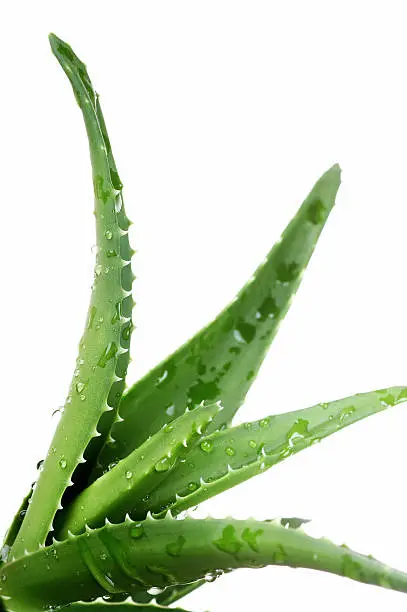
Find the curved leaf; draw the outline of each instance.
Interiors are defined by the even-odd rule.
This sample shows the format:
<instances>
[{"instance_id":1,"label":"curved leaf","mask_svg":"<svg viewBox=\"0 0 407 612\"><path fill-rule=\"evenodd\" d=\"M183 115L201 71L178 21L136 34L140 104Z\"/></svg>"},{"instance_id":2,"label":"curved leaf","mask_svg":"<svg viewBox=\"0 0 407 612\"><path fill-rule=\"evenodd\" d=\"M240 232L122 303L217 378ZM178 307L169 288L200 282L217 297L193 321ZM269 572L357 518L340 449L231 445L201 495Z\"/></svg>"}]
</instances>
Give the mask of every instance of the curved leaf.
<instances>
[{"instance_id":1,"label":"curved leaf","mask_svg":"<svg viewBox=\"0 0 407 612\"><path fill-rule=\"evenodd\" d=\"M329 572L355 580L400 591L407 592L407 574L391 568L369 556L363 556L343 546L338 546L325 539L312 538L300 530L287 528L276 522L231 519L179 520L167 518L160 520L149 520L138 523L128 521L119 525L110 525L32 553L0 568L0 581L1 597L7 597L9 609L21 612L30 609L49 610L50 606L56 606L116 593L129 593L143 585L163 588L168 585L192 582L205 576L212 577L226 571L244 567L258 568L267 565L282 565L307 568Z\"/></svg>"},{"instance_id":2,"label":"curved leaf","mask_svg":"<svg viewBox=\"0 0 407 612\"><path fill-rule=\"evenodd\" d=\"M137 506L131 514L132 518L143 519L148 511L155 513L165 512L169 509L175 515L266 470L279 462L330 435L362 419L405 401L407 397L407 387L392 387L382 390L360 394L324 404L319 404L305 409L267 417L257 421L247 423L209 435L202 440L200 444L191 450L185 462L177 465L170 478L162 482L142 505Z\"/></svg>"},{"instance_id":3,"label":"curved leaf","mask_svg":"<svg viewBox=\"0 0 407 612\"><path fill-rule=\"evenodd\" d=\"M93 474L92 480L101 474L111 462L120 460L142 444L147 437L184 412L185 406L194 407L202 401L221 401L225 409L212 424L211 431L229 423L243 401L299 285L303 274L325 223L334 204L340 181L340 169L336 164L320 178L283 234L254 275L232 303L211 323L132 387L124 396L119 407L120 419L114 424L111 434L112 439L106 444L99 458L100 465Z\"/></svg>"},{"instance_id":4,"label":"curved leaf","mask_svg":"<svg viewBox=\"0 0 407 612\"><path fill-rule=\"evenodd\" d=\"M87 473L92 465L109 430L122 393L129 357L128 351L131 328L131 311L132 307L131 288L133 278L129 261L132 253L129 246L127 231L129 223L124 211L122 197L122 187L113 158L97 95L92 86L84 64L80 61L69 46L54 35L50 35L51 48L72 84L76 99L82 111L88 135L93 174L97 244L98 249L94 282L86 327L80 343L79 354L74 375L67 400L24 519L11 551L12 558L21 556L25 550L34 550L45 543L56 512L60 506L63 494L72 483L71 478L79 464L88 461L88 465L82 469Z\"/></svg>"},{"instance_id":5,"label":"curved leaf","mask_svg":"<svg viewBox=\"0 0 407 612\"><path fill-rule=\"evenodd\" d=\"M170 425L165 426L127 457L122 460L81 493L66 510L61 530L57 534L59 540L68 537L69 533L78 534L84 531L86 526L93 528L103 526L106 519L115 522L123 521L126 514L144 500L153 489L166 479L177 463L202 437L202 433L219 412L220 405L201 405L192 411L187 411Z\"/></svg>"}]
</instances>

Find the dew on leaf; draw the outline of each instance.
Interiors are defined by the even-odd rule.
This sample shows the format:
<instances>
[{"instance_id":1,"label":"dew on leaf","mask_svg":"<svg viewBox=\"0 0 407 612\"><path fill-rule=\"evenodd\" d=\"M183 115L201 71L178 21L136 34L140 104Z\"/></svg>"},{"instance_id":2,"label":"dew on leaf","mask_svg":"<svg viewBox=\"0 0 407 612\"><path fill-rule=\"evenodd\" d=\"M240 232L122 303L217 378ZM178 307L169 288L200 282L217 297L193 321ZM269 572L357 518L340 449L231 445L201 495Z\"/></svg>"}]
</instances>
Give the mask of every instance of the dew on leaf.
<instances>
[{"instance_id":1,"label":"dew on leaf","mask_svg":"<svg viewBox=\"0 0 407 612\"><path fill-rule=\"evenodd\" d=\"M297 443L304 439L304 438L308 433L308 421L300 418L296 420L292 427L288 430L286 437L288 443L290 447L294 446Z\"/></svg>"},{"instance_id":2,"label":"dew on leaf","mask_svg":"<svg viewBox=\"0 0 407 612\"><path fill-rule=\"evenodd\" d=\"M164 457L156 463L154 467L157 472L165 472L169 470L174 464L174 459L173 459L169 457Z\"/></svg>"},{"instance_id":3,"label":"dew on leaf","mask_svg":"<svg viewBox=\"0 0 407 612\"><path fill-rule=\"evenodd\" d=\"M235 556L240 550L243 546L243 543L238 540L235 527L232 525L228 525L223 529L221 538L212 542L218 549L231 555Z\"/></svg>"},{"instance_id":4,"label":"dew on leaf","mask_svg":"<svg viewBox=\"0 0 407 612\"><path fill-rule=\"evenodd\" d=\"M251 528L245 528L242 533L242 538L249 546L253 551L258 552L259 552L258 543L257 544L257 539L263 532L262 528L255 531L250 529Z\"/></svg>"},{"instance_id":5,"label":"dew on leaf","mask_svg":"<svg viewBox=\"0 0 407 612\"><path fill-rule=\"evenodd\" d=\"M97 365L100 367L105 368L108 362L115 357L118 349L116 344L115 342L111 342L106 345L106 346L99 359Z\"/></svg>"},{"instance_id":6,"label":"dew on leaf","mask_svg":"<svg viewBox=\"0 0 407 612\"><path fill-rule=\"evenodd\" d=\"M181 556L180 555L183 547L186 541L185 537L181 535L179 535L177 539L173 542L168 543L166 547L166 551L168 555L175 557Z\"/></svg>"},{"instance_id":7,"label":"dew on leaf","mask_svg":"<svg viewBox=\"0 0 407 612\"><path fill-rule=\"evenodd\" d=\"M347 407L342 410L339 416L339 421L342 422L350 417L356 410L354 406L349 406L351 407Z\"/></svg>"},{"instance_id":8,"label":"dew on leaf","mask_svg":"<svg viewBox=\"0 0 407 612\"><path fill-rule=\"evenodd\" d=\"M203 440L200 445L201 450L207 453L210 453L213 449L213 442L210 440Z\"/></svg>"},{"instance_id":9,"label":"dew on leaf","mask_svg":"<svg viewBox=\"0 0 407 612\"><path fill-rule=\"evenodd\" d=\"M168 406L165 411L168 416L174 416L175 412L175 406L176 405L172 404Z\"/></svg>"}]
</instances>

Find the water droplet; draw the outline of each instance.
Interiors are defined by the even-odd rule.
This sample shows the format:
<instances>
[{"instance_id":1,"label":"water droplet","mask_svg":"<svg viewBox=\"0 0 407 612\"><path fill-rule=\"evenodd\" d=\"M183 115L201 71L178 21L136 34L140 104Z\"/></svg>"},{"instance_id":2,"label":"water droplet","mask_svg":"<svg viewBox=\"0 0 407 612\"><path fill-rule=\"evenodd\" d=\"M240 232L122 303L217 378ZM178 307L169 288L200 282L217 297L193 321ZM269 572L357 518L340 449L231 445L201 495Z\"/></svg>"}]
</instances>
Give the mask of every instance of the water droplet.
<instances>
[{"instance_id":1,"label":"water droplet","mask_svg":"<svg viewBox=\"0 0 407 612\"><path fill-rule=\"evenodd\" d=\"M115 209L116 213L119 213L121 211L123 202L121 194L118 194L115 199Z\"/></svg>"},{"instance_id":2,"label":"water droplet","mask_svg":"<svg viewBox=\"0 0 407 612\"><path fill-rule=\"evenodd\" d=\"M131 527L130 534L133 539L140 539L144 534L144 528L142 524L138 523Z\"/></svg>"},{"instance_id":3,"label":"water droplet","mask_svg":"<svg viewBox=\"0 0 407 612\"><path fill-rule=\"evenodd\" d=\"M165 591L166 587L160 587L152 586L154 587L150 587L147 591L150 595L155 596L162 594Z\"/></svg>"},{"instance_id":4,"label":"water droplet","mask_svg":"<svg viewBox=\"0 0 407 612\"><path fill-rule=\"evenodd\" d=\"M258 544L257 542L257 538L262 534L264 530L260 529L256 530L257 531L252 530L249 528L245 528L242 533L242 538L249 546L253 551L258 552L259 552Z\"/></svg>"},{"instance_id":5,"label":"water droplet","mask_svg":"<svg viewBox=\"0 0 407 612\"><path fill-rule=\"evenodd\" d=\"M300 270L300 266L295 262L288 263L282 263L278 266L276 271L277 273L277 277L280 282L285 283L291 282L295 280L299 274Z\"/></svg>"},{"instance_id":6,"label":"water droplet","mask_svg":"<svg viewBox=\"0 0 407 612\"><path fill-rule=\"evenodd\" d=\"M188 485L188 490L192 492L197 490L198 488L198 484L195 482L190 482Z\"/></svg>"},{"instance_id":7,"label":"water droplet","mask_svg":"<svg viewBox=\"0 0 407 612\"><path fill-rule=\"evenodd\" d=\"M268 296L270 297L265 298L261 305L260 305L256 314L256 318L259 320L264 321L268 318L272 318L279 314L279 308L278 308L275 300L272 296Z\"/></svg>"},{"instance_id":8,"label":"water droplet","mask_svg":"<svg viewBox=\"0 0 407 612\"><path fill-rule=\"evenodd\" d=\"M95 274L96 276L100 276L100 275L102 271L102 266L101 264L97 264L95 267Z\"/></svg>"},{"instance_id":9,"label":"water droplet","mask_svg":"<svg viewBox=\"0 0 407 612\"><path fill-rule=\"evenodd\" d=\"M129 480L132 478L133 474L131 471L126 471L125 476L126 479Z\"/></svg>"},{"instance_id":10,"label":"water droplet","mask_svg":"<svg viewBox=\"0 0 407 612\"><path fill-rule=\"evenodd\" d=\"M261 419L259 423L261 428L266 428L270 426L271 421L270 417L266 417L262 419Z\"/></svg>"},{"instance_id":11,"label":"water droplet","mask_svg":"<svg viewBox=\"0 0 407 612\"><path fill-rule=\"evenodd\" d=\"M113 234L111 230L106 230L105 232L105 236L107 240L111 240L113 236Z\"/></svg>"},{"instance_id":12,"label":"water droplet","mask_svg":"<svg viewBox=\"0 0 407 612\"><path fill-rule=\"evenodd\" d=\"M218 540L213 541L213 543L218 549L231 555L236 555L243 546L243 543L238 540L235 527L232 525L228 525L223 529L222 533L222 537Z\"/></svg>"},{"instance_id":13,"label":"water droplet","mask_svg":"<svg viewBox=\"0 0 407 612\"><path fill-rule=\"evenodd\" d=\"M185 537L181 535L179 535L176 541L167 544L166 549L167 554L171 556L176 557L180 556L181 552L182 549L186 541Z\"/></svg>"},{"instance_id":14,"label":"water droplet","mask_svg":"<svg viewBox=\"0 0 407 612\"><path fill-rule=\"evenodd\" d=\"M292 447L297 443L304 439L304 438L308 433L308 421L304 419L297 419L293 425L287 433L286 438L290 447Z\"/></svg>"},{"instance_id":15,"label":"water droplet","mask_svg":"<svg viewBox=\"0 0 407 612\"><path fill-rule=\"evenodd\" d=\"M175 406L173 403L166 408L166 414L171 417L174 416L175 412Z\"/></svg>"},{"instance_id":16,"label":"water droplet","mask_svg":"<svg viewBox=\"0 0 407 612\"><path fill-rule=\"evenodd\" d=\"M213 442L210 440L203 440L200 445L200 447L204 452L209 453L213 450Z\"/></svg>"},{"instance_id":17,"label":"water droplet","mask_svg":"<svg viewBox=\"0 0 407 612\"><path fill-rule=\"evenodd\" d=\"M166 433L169 433L173 431L174 430L174 426L172 424L168 424L163 427L163 431Z\"/></svg>"},{"instance_id":18,"label":"water droplet","mask_svg":"<svg viewBox=\"0 0 407 612\"><path fill-rule=\"evenodd\" d=\"M65 469L67 466L67 462L63 457L59 462L60 467L63 469Z\"/></svg>"},{"instance_id":19,"label":"water droplet","mask_svg":"<svg viewBox=\"0 0 407 612\"><path fill-rule=\"evenodd\" d=\"M154 467L157 472L165 472L169 470L174 464L174 462L173 458L168 457L164 457L156 463Z\"/></svg>"},{"instance_id":20,"label":"water droplet","mask_svg":"<svg viewBox=\"0 0 407 612\"><path fill-rule=\"evenodd\" d=\"M10 550L11 547L7 545L4 545L1 549L0 555L1 559L4 563L7 563Z\"/></svg>"},{"instance_id":21,"label":"water droplet","mask_svg":"<svg viewBox=\"0 0 407 612\"><path fill-rule=\"evenodd\" d=\"M255 440L250 440L248 444L249 444L250 447L254 449L255 447L256 449L257 444Z\"/></svg>"},{"instance_id":22,"label":"water droplet","mask_svg":"<svg viewBox=\"0 0 407 612\"><path fill-rule=\"evenodd\" d=\"M206 582L211 583L215 581L218 577L222 575L222 571L220 570L214 570L216 571L207 572L209 573L205 574L204 578Z\"/></svg>"},{"instance_id":23,"label":"water droplet","mask_svg":"<svg viewBox=\"0 0 407 612\"><path fill-rule=\"evenodd\" d=\"M164 371L161 375L157 377L156 384L158 386L164 383L168 376L168 370L164 370Z\"/></svg>"},{"instance_id":24,"label":"water droplet","mask_svg":"<svg viewBox=\"0 0 407 612\"><path fill-rule=\"evenodd\" d=\"M307 218L312 224L316 225L321 224L324 218L325 207L320 199L317 199L309 205L307 213Z\"/></svg>"},{"instance_id":25,"label":"water droplet","mask_svg":"<svg viewBox=\"0 0 407 612\"><path fill-rule=\"evenodd\" d=\"M107 553L103 552L101 552L100 555L100 559L102 560L106 560L108 557Z\"/></svg>"},{"instance_id":26,"label":"water droplet","mask_svg":"<svg viewBox=\"0 0 407 612\"><path fill-rule=\"evenodd\" d=\"M40 460L37 464L36 469L41 471L44 463L44 460Z\"/></svg>"},{"instance_id":27,"label":"water droplet","mask_svg":"<svg viewBox=\"0 0 407 612\"><path fill-rule=\"evenodd\" d=\"M83 401L85 401L86 397L86 395L82 394L80 396L80 400Z\"/></svg>"},{"instance_id":28,"label":"water droplet","mask_svg":"<svg viewBox=\"0 0 407 612\"><path fill-rule=\"evenodd\" d=\"M100 367L105 368L108 362L115 357L118 349L116 343L112 342L110 342L105 348L103 352L100 357L97 365Z\"/></svg>"},{"instance_id":29,"label":"water droplet","mask_svg":"<svg viewBox=\"0 0 407 612\"><path fill-rule=\"evenodd\" d=\"M84 389L85 388L85 384L82 382L77 382L75 385L76 392L80 394Z\"/></svg>"},{"instance_id":30,"label":"water droplet","mask_svg":"<svg viewBox=\"0 0 407 612\"><path fill-rule=\"evenodd\" d=\"M355 411L356 410L354 406L351 406L344 408L341 412L339 416L339 421L342 422L351 416Z\"/></svg>"},{"instance_id":31,"label":"water droplet","mask_svg":"<svg viewBox=\"0 0 407 612\"><path fill-rule=\"evenodd\" d=\"M80 371L77 367L77 369L75 369L74 374L75 377L78 377L80 373Z\"/></svg>"},{"instance_id":32,"label":"water droplet","mask_svg":"<svg viewBox=\"0 0 407 612\"><path fill-rule=\"evenodd\" d=\"M236 328L233 332L234 338L240 343L250 343L254 338L256 334L256 327L252 324L248 323L243 320L239 320L236 326Z\"/></svg>"},{"instance_id":33,"label":"water droplet","mask_svg":"<svg viewBox=\"0 0 407 612\"><path fill-rule=\"evenodd\" d=\"M113 249L109 249L106 251L106 255L108 258L112 258L117 257L117 251Z\"/></svg>"},{"instance_id":34,"label":"water droplet","mask_svg":"<svg viewBox=\"0 0 407 612\"><path fill-rule=\"evenodd\" d=\"M229 456L234 456L235 454L235 449L229 446L225 448L225 453Z\"/></svg>"}]
</instances>

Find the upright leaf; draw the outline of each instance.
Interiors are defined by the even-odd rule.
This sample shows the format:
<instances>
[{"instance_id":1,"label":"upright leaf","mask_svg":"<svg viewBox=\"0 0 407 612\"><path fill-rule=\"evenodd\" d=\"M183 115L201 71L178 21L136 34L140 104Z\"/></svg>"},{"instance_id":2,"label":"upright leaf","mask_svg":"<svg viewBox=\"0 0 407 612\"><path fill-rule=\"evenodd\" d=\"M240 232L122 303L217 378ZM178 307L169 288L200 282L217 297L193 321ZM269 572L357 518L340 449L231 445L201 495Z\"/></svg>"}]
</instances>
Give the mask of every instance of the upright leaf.
<instances>
[{"instance_id":1,"label":"upright leaf","mask_svg":"<svg viewBox=\"0 0 407 612\"><path fill-rule=\"evenodd\" d=\"M111 434L113 439L106 444L99 458L99 465L92 478L101 474L112 461L118 461L140 445L147 437L184 412L185 406L194 407L202 401L222 401L224 409L211 426L212 431L229 423L243 401L248 390L253 381L280 323L287 311L325 223L333 206L340 181L340 169L336 164L320 178L283 234L254 275L232 303L210 324L133 386L124 396L119 407L120 417L113 427Z\"/></svg>"},{"instance_id":2,"label":"upright leaf","mask_svg":"<svg viewBox=\"0 0 407 612\"><path fill-rule=\"evenodd\" d=\"M21 527L11 551L13 557L21 556L25 550L33 551L45 543L57 510L61 505L62 498L78 465L87 461L90 468L109 430L122 393L129 357L128 351L131 328L131 313L132 307L131 288L133 279L130 262L131 254L127 232L129 223L124 211L122 196L122 184L118 176L97 95L92 86L84 64L80 61L69 46L52 34L50 40L52 49L70 81L77 101L82 111L89 140L95 198L96 235L98 249L94 282L86 327L82 337L74 375L65 406Z\"/></svg>"}]
</instances>

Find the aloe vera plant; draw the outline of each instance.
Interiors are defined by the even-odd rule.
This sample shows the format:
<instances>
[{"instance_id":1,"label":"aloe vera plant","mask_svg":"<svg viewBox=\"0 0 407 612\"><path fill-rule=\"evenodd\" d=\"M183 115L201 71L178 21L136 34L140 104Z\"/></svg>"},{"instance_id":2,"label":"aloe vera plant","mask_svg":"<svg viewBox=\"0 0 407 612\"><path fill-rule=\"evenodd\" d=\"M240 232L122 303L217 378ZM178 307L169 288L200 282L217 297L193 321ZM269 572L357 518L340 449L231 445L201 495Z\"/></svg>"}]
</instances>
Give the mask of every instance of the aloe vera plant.
<instances>
[{"instance_id":1,"label":"aloe vera plant","mask_svg":"<svg viewBox=\"0 0 407 612\"><path fill-rule=\"evenodd\" d=\"M265 470L338 430L407 399L407 387L402 386L373 391L287 413L265 415L262 419L232 427L232 420L244 399L295 293L334 202L340 182L340 168L335 165L319 179L273 249L238 296L216 319L129 389L125 390L133 310L131 257L133 253L128 240L129 221L123 208L122 189L99 101L85 67L66 43L50 34L51 48L69 79L84 119L89 141L95 199L97 253L91 301L74 374L62 415L37 480L23 501L5 537L0 564L0 609L17 612L65 609L93 612L115 610L152 612L164 609L191 591L233 569L274 565L309 568L396 590L407 592L407 575L340 545L306 535L302 519L246 520L180 517L183 511Z\"/></svg>"}]
</instances>

